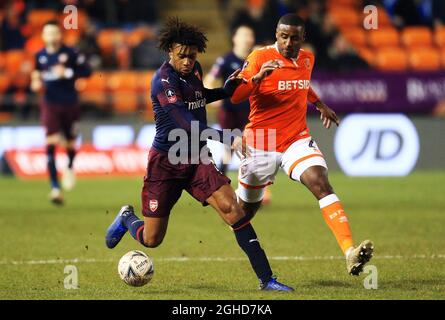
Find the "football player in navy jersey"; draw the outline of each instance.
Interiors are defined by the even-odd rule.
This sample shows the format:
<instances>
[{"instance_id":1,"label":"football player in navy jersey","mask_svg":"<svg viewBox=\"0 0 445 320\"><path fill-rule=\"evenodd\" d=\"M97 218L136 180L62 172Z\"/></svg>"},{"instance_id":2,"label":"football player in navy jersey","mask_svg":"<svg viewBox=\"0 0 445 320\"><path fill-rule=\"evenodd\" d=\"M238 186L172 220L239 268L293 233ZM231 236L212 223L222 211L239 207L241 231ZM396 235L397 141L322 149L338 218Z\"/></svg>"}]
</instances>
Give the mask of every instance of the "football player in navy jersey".
<instances>
[{"instance_id":1,"label":"football player in navy jersey","mask_svg":"<svg viewBox=\"0 0 445 320\"><path fill-rule=\"evenodd\" d=\"M220 80L224 81L236 70L242 68L245 60L252 50L255 44L255 37L253 29L249 26L245 25L240 25L234 30L232 38L233 49L223 56L218 58L205 78L204 83L207 87L211 88L215 87ZM247 100L239 104L235 105L231 103L230 98L227 98L216 104L219 108L218 113L218 121L222 129L238 129L243 130L245 126L248 122L248 118L250 110L249 101ZM227 168L227 164L230 160L230 149L226 148L225 149L220 169L225 175Z\"/></svg>"},{"instance_id":2,"label":"football player in navy jersey","mask_svg":"<svg viewBox=\"0 0 445 320\"><path fill-rule=\"evenodd\" d=\"M45 46L36 55L35 69L32 74L31 90L36 91L44 90L44 96L40 108L41 121L46 131L46 149L48 161L48 169L51 186L50 200L56 204L63 204L63 198L56 168L55 152L56 146L64 141L68 157L68 167L64 170L62 180L63 188L69 190L74 186L75 178L73 168L73 162L75 157L76 125L80 118L80 108L75 87L75 80L80 77L89 77L91 71L84 56L72 48L65 46L62 41L62 33L57 21L50 21L43 26L42 36ZM63 141L60 132L64 136Z\"/></svg>"},{"instance_id":3,"label":"football player in navy jersey","mask_svg":"<svg viewBox=\"0 0 445 320\"><path fill-rule=\"evenodd\" d=\"M108 248L114 248L128 231L135 240L147 247L153 248L160 245L166 233L170 212L184 190L205 206L209 205L213 207L227 224L231 226L239 245L246 254L260 282L260 288L264 290L290 291L293 289L276 281L265 253L261 247L256 234L250 222L237 202L236 196L230 185L230 180L216 169L206 146L206 138L195 142L193 134L194 128L200 133L212 131L212 138L227 144L238 150L243 145L241 137L226 139L222 131L208 128L205 107L207 103L230 97L241 80L237 78L240 68L230 75L222 88L206 89L202 82L202 71L196 55L205 51L207 39L198 28L172 18L160 32L159 48L168 53L169 59L157 71L152 80L151 93L156 125L156 135L148 156L148 163L142 191L142 214L145 218L141 221L135 214L132 205L123 206L108 229L106 235L106 244ZM186 156L176 162L177 150L182 151L186 150ZM180 132L186 133L186 141L176 139Z\"/></svg>"},{"instance_id":4,"label":"football player in navy jersey","mask_svg":"<svg viewBox=\"0 0 445 320\"><path fill-rule=\"evenodd\" d=\"M240 25L233 30L232 41L233 46L232 50L225 55L218 58L205 78L204 83L207 87L211 88L215 87L220 80L224 81L237 69L242 68L246 59L253 49L255 44L255 33L251 26L245 25ZM220 102L218 101L216 106L219 107L218 114L218 121L222 129L236 129L243 130L249 120L250 105L248 99L236 105L231 102L229 97ZM220 170L225 175L230 161L232 152L230 148L225 147L221 163ZM265 205L270 203L271 195L269 187L267 187L265 193L262 204Z\"/></svg>"}]
</instances>

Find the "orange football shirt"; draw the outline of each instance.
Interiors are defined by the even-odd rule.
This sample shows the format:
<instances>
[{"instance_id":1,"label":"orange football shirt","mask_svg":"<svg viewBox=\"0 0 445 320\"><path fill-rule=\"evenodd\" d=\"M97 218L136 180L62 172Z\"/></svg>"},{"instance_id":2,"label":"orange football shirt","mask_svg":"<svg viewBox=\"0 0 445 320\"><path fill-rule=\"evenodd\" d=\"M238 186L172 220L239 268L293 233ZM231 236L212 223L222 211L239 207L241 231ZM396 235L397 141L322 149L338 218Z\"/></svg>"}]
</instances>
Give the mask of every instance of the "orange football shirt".
<instances>
[{"instance_id":1,"label":"orange football shirt","mask_svg":"<svg viewBox=\"0 0 445 320\"><path fill-rule=\"evenodd\" d=\"M289 59L281 55L275 45L270 45L253 51L248 57L240 75L248 81L238 86L231 99L235 104L249 98L250 104L249 122L245 129L248 140L248 144L262 150L284 152L293 142L310 136L306 123L307 101L316 102L318 97L310 86L311 75L314 63L314 54L301 48L297 58ZM252 82L252 77L260 71L262 64L271 60L279 60L281 67L276 69L258 84ZM275 147L267 136L274 133L272 129L276 130Z\"/></svg>"}]
</instances>

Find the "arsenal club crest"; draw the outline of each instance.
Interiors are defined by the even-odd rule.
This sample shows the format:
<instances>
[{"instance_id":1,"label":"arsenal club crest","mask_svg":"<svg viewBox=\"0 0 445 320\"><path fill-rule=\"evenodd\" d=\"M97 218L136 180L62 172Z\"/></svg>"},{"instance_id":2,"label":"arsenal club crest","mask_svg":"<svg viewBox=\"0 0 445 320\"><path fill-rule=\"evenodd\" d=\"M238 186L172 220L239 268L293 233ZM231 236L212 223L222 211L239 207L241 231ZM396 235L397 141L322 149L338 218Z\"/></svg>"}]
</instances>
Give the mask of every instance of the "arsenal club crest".
<instances>
[{"instance_id":1,"label":"arsenal club crest","mask_svg":"<svg viewBox=\"0 0 445 320\"><path fill-rule=\"evenodd\" d=\"M152 212L155 212L157 210L158 206L158 201L154 199L152 200L150 200L149 203L149 207Z\"/></svg>"}]
</instances>

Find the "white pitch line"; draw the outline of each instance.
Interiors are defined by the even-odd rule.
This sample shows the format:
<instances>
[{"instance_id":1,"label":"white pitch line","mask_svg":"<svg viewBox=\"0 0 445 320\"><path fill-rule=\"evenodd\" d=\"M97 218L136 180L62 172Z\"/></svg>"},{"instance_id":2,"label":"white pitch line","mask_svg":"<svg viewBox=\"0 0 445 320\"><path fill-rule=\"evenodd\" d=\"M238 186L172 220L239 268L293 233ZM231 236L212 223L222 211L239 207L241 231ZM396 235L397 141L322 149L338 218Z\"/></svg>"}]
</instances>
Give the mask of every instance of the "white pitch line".
<instances>
[{"instance_id":1,"label":"white pitch line","mask_svg":"<svg viewBox=\"0 0 445 320\"><path fill-rule=\"evenodd\" d=\"M94 263L104 263L115 262L115 259L105 259L83 258L75 258L73 259L61 259L39 260L26 260L22 261L10 260L11 261L5 260L0 261L0 265L35 265L58 264ZM239 261L246 261L246 258L226 257L166 257L164 258L158 258L154 261L163 262L216 262ZM337 256L314 256L310 257L300 256L273 256L268 259L274 261L309 261L332 260L341 260L345 257ZM395 255L387 255L375 256L374 259L380 260L403 259L445 259L445 254L421 255L416 254L416 255L407 256Z\"/></svg>"}]
</instances>

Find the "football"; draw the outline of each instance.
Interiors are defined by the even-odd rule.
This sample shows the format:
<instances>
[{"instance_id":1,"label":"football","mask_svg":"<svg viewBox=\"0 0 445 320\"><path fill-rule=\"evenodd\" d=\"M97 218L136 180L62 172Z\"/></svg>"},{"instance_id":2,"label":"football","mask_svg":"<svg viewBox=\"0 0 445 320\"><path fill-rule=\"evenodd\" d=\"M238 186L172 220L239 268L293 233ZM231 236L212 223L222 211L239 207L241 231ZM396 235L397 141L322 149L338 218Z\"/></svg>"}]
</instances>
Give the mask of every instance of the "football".
<instances>
[{"instance_id":1,"label":"football","mask_svg":"<svg viewBox=\"0 0 445 320\"><path fill-rule=\"evenodd\" d=\"M121 279L127 284L131 286L139 287L144 285L148 283L152 279L154 272L154 267L152 259L142 251L134 250L123 255L118 264L118 272Z\"/></svg>"}]
</instances>

